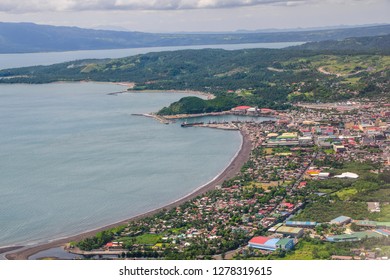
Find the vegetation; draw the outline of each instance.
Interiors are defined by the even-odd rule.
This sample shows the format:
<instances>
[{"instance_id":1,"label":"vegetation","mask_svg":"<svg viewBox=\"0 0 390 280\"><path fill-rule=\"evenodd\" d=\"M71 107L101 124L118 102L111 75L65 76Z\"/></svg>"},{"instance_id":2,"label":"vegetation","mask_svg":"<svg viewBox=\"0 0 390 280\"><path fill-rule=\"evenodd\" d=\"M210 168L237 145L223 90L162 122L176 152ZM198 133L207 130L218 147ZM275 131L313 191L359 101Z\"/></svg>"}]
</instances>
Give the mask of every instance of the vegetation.
<instances>
[{"instance_id":1,"label":"vegetation","mask_svg":"<svg viewBox=\"0 0 390 280\"><path fill-rule=\"evenodd\" d=\"M385 237L381 238L376 238L364 239L360 241L354 242L331 243L308 237L305 237L299 241L294 250L286 252L276 251L273 253L266 255L262 255L256 250L250 250L243 255L236 256L236 259L244 259L287 260L313 260L324 259L322 260L331 259L331 255L354 256L353 249L359 249L359 251L376 251L376 248L381 248L381 250L377 252L378 256L389 256L390 239Z\"/></svg>"},{"instance_id":2,"label":"vegetation","mask_svg":"<svg viewBox=\"0 0 390 280\"><path fill-rule=\"evenodd\" d=\"M333 179L313 181L308 182L308 191L326 193L326 196L322 196L312 195L308 197L308 201L310 202L304 210L293 219L298 220L310 220L320 222L327 222L341 215L349 216L356 219L386 220L389 215L390 208L384 207L382 213L370 213L367 208L367 202L390 202L390 184L383 179L387 178L386 173L379 175L369 171L379 168L375 164L367 163L350 162L345 164L339 163L339 167L332 170L333 174L340 174L343 172L353 172L359 174L359 179Z\"/></svg>"},{"instance_id":3,"label":"vegetation","mask_svg":"<svg viewBox=\"0 0 390 280\"><path fill-rule=\"evenodd\" d=\"M114 238L114 236L118 236L125 228L125 226L121 226L116 228L115 228L97 233L94 237L87 238L81 241L76 244L81 250L84 250L89 251L94 249L98 249Z\"/></svg>"},{"instance_id":4,"label":"vegetation","mask_svg":"<svg viewBox=\"0 0 390 280\"><path fill-rule=\"evenodd\" d=\"M131 81L136 83L134 90L184 90L188 89L213 93L217 97L211 101L193 97L184 98L161 110L159 114L201 113L228 110L237 105L246 105L279 109L289 109L289 102L345 100L358 96L388 96L390 91L390 67L389 44L382 44L390 35L363 39L360 51L345 51L336 47L340 42L334 43L334 49L327 51L306 51L307 46L284 49L253 49L230 51L218 49L188 50L152 53L117 59L75 61L47 66L28 67L0 71L0 83L45 83L57 81L78 81L85 80L115 82ZM379 48L374 52L370 49L373 44Z\"/></svg>"}]
</instances>

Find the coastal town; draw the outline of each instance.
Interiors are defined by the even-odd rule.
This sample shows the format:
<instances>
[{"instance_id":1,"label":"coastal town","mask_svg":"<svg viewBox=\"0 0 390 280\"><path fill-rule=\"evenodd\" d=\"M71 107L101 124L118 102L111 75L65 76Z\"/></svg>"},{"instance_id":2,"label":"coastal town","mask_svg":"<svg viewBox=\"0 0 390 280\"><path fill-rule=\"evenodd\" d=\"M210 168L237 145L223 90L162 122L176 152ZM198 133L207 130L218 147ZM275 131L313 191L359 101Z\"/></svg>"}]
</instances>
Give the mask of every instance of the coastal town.
<instances>
[{"instance_id":1,"label":"coastal town","mask_svg":"<svg viewBox=\"0 0 390 280\"><path fill-rule=\"evenodd\" d=\"M371 102L361 100L354 102L336 103L319 106L315 104L297 104L288 110L278 111L241 106L234 108L228 113L237 115L273 117L272 121L238 121L226 123L194 123L195 126L234 130L239 130L245 139L250 141L251 149L249 159L235 176L186 202L163 209L157 213L132 221L125 225L104 231L76 243L69 243L65 249L78 256L103 258L204 259L388 259L390 255L390 153L388 143L390 139L390 105L382 100Z\"/></svg>"}]
</instances>

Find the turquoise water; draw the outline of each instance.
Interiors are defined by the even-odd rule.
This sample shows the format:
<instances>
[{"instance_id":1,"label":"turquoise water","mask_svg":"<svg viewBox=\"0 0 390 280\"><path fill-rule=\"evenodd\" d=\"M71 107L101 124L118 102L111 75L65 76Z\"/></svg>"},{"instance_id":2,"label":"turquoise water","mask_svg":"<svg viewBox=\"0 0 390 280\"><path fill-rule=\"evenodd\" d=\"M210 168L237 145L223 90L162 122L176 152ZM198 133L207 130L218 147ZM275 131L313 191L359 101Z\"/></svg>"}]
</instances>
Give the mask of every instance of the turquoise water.
<instances>
[{"instance_id":1,"label":"turquoise water","mask_svg":"<svg viewBox=\"0 0 390 280\"><path fill-rule=\"evenodd\" d=\"M157 208L182 197L212 179L226 167L239 149L242 140L238 131L222 131L198 128L181 128L179 123L164 125L152 119L130 115L134 113L146 113L155 111L181 98L185 94L171 93L128 93L114 96L106 94L122 90L122 86L99 83L58 83L41 85L0 85L0 247L12 245L31 245L79 233L128 218L148 210Z\"/></svg>"}]
</instances>

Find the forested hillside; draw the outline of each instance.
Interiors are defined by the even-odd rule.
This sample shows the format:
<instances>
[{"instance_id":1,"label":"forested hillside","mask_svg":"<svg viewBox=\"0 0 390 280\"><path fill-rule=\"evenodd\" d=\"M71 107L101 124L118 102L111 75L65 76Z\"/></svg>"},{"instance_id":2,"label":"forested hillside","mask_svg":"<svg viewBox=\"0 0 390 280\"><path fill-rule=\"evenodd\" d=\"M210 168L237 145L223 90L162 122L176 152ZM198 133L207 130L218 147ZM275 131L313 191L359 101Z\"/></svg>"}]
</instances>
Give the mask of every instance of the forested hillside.
<instances>
[{"instance_id":1,"label":"forested hillside","mask_svg":"<svg viewBox=\"0 0 390 280\"><path fill-rule=\"evenodd\" d=\"M216 49L192 50L152 53L117 59L75 61L48 66L30 67L0 71L0 83L45 83L57 81L82 81L135 82L135 90L179 90L188 89L214 93L218 97L214 100L191 102L186 99L180 101L169 108L165 108L161 113L168 114L191 112L221 111L239 104L262 107L285 108L290 102L301 101L318 101L345 100L355 97L388 97L390 90L390 58L389 53L390 45L385 42L389 40L388 36L368 37L364 39L350 39L340 42L328 43L328 50L311 50L313 42L299 48L277 49L254 49L231 51ZM351 50L346 48L350 41L357 42L361 48Z\"/></svg>"}]
</instances>

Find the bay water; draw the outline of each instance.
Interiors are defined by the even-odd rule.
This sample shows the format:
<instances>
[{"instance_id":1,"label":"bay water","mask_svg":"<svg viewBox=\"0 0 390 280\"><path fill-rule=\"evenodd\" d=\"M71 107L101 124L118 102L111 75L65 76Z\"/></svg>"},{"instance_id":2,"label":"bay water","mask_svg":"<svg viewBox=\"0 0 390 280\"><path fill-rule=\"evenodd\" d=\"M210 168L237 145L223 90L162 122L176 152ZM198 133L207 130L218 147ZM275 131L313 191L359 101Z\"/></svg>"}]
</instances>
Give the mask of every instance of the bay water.
<instances>
[{"instance_id":1,"label":"bay water","mask_svg":"<svg viewBox=\"0 0 390 280\"><path fill-rule=\"evenodd\" d=\"M189 94L167 92L108 94L127 90L123 86L106 83L55 83L40 85L16 84L0 84L0 248L13 245L33 245L69 236L110 224L165 205L186 195L211 180L226 168L239 149L242 141L239 132L197 128L181 128L179 123L164 125L152 119L131 115L137 113L147 113L154 112ZM114 58L156 51L165 51L183 49L220 48L229 50L251 48L279 48L300 44L300 42L283 43L169 47L113 50L83 51L25 54L0 54L0 69L36 65L45 65L77 59L94 58ZM235 120L236 117L223 116L215 118L203 118L198 121L212 121ZM253 118L239 117L246 121Z\"/></svg>"},{"instance_id":2,"label":"bay water","mask_svg":"<svg viewBox=\"0 0 390 280\"><path fill-rule=\"evenodd\" d=\"M114 95L108 93L126 90L123 86L101 83L55 83L40 85L0 85L0 247L15 245L32 245L79 233L122 220L165 205L182 197L211 180L227 166L239 149L242 139L238 131L223 131L201 128L181 128L179 122L166 126L150 118L135 116L131 114L154 112L186 95L177 93L129 93Z\"/></svg>"},{"instance_id":3,"label":"bay water","mask_svg":"<svg viewBox=\"0 0 390 280\"><path fill-rule=\"evenodd\" d=\"M77 51L57 52L35 53L9 54L0 54L0 70L3 69L41 65L47 65L64 62L83 59L93 59L118 58L153 52L172 51L190 49L200 49L209 48L216 49L235 50L257 48L268 48L277 49L304 44L304 42L277 42L273 43L258 43L236 44L207 45L156 47L142 48L117 49L107 50L85 50Z\"/></svg>"}]
</instances>

